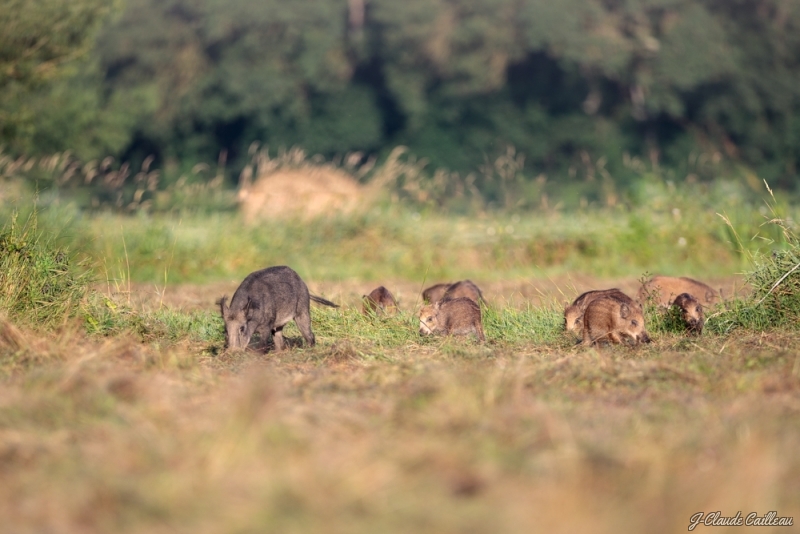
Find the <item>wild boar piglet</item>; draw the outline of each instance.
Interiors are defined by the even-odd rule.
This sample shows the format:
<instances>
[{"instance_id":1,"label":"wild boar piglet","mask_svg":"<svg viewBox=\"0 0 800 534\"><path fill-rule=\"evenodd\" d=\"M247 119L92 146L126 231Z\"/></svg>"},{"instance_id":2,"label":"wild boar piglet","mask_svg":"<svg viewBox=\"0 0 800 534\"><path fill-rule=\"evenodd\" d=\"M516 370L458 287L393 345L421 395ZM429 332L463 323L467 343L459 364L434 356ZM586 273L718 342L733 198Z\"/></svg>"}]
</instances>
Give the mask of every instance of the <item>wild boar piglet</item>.
<instances>
[{"instance_id":1,"label":"wild boar piglet","mask_svg":"<svg viewBox=\"0 0 800 534\"><path fill-rule=\"evenodd\" d=\"M715 290L705 283L686 277L673 277L657 275L644 283L640 289L637 298L640 303L644 304L649 300L662 307L669 308L677 296L683 293L687 293L695 297L702 306L712 306L720 300L720 292Z\"/></svg>"},{"instance_id":2,"label":"wild boar piglet","mask_svg":"<svg viewBox=\"0 0 800 534\"><path fill-rule=\"evenodd\" d=\"M450 285L442 296L441 300L454 299L464 297L468 298L479 304L483 301L483 296L479 287L470 280L461 280Z\"/></svg>"},{"instance_id":3,"label":"wild boar piglet","mask_svg":"<svg viewBox=\"0 0 800 534\"><path fill-rule=\"evenodd\" d=\"M600 290L593 290L585 292L578 296L571 304L566 306L564 311L565 323L565 330L568 332L573 332L578 338L582 338L583 332L583 316L587 306L593 301L599 298L607 296L614 296L619 299L633 303L633 300L617 288Z\"/></svg>"},{"instance_id":4,"label":"wild boar piglet","mask_svg":"<svg viewBox=\"0 0 800 534\"><path fill-rule=\"evenodd\" d=\"M692 295L688 293L682 293L675 298L673 305L681 309L681 317L688 331L696 335L701 335L704 325L704 313L703 308L699 301Z\"/></svg>"},{"instance_id":5,"label":"wild boar piglet","mask_svg":"<svg viewBox=\"0 0 800 534\"><path fill-rule=\"evenodd\" d=\"M420 325L419 334L424 335L436 334L451 335L465 335L474 334L479 342L485 341L480 308L473 300L465 297L443 300L432 304L423 306L419 312Z\"/></svg>"},{"instance_id":6,"label":"wild boar piglet","mask_svg":"<svg viewBox=\"0 0 800 534\"><path fill-rule=\"evenodd\" d=\"M637 344L641 342L649 343L650 339L645 329L644 317L641 306L613 296L606 296L594 300L587 307L584 314L583 345L589 346L598 343L621 343L627 340Z\"/></svg>"},{"instance_id":7,"label":"wild boar piglet","mask_svg":"<svg viewBox=\"0 0 800 534\"><path fill-rule=\"evenodd\" d=\"M395 314L397 311L397 301L391 292L383 286L379 286L367 295L362 295L362 313L366 315L371 314Z\"/></svg>"},{"instance_id":8,"label":"wild boar piglet","mask_svg":"<svg viewBox=\"0 0 800 534\"><path fill-rule=\"evenodd\" d=\"M423 302L427 304L431 304L437 302L441 300L447 290L451 285L451 283L439 283L434 285L427 288L422 292L422 296Z\"/></svg>"}]
</instances>

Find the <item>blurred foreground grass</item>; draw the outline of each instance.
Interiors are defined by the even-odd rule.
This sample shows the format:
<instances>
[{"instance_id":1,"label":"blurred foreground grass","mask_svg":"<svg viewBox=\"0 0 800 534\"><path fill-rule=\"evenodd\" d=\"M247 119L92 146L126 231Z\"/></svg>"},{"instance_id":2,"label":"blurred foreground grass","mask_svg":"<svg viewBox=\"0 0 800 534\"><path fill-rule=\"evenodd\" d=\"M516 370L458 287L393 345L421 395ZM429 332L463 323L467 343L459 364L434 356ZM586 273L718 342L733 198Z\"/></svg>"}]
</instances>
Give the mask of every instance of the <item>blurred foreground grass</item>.
<instances>
[{"instance_id":1,"label":"blurred foreground grass","mask_svg":"<svg viewBox=\"0 0 800 534\"><path fill-rule=\"evenodd\" d=\"M487 346L440 338L418 339L408 318L370 321L353 312L326 311L314 314L319 346L269 354L220 352L221 338L187 334L176 339L154 336L144 342L127 335L96 339L68 326L47 337L0 323L0 516L8 532L475 532L639 532L668 533L686 530L692 513L721 510L724 515L775 510L782 516L800 516L800 461L795 453L800 442L800 346L794 333L775 331L691 338L665 332L647 347L583 350L561 335L496 338L503 321L490 315ZM546 319L521 321L517 329L549 327Z\"/></svg>"}]
</instances>

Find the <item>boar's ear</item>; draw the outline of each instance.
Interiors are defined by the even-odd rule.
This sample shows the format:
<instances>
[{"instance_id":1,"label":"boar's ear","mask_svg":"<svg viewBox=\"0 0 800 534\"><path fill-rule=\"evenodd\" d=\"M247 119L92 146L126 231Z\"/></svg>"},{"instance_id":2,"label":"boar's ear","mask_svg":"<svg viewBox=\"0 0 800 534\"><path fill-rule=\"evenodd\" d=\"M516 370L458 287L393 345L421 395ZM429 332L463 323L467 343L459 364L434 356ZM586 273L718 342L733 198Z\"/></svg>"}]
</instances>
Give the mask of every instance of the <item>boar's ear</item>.
<instances>
[{"instance_id":1,"label":"boar's ear","mask_svg":"<svg viewBox=\"0 0 800 534\"><path fill-rule=\"evenodd\" d=\"M247 302L244 308L244 312L245 316L247 315L249 311L254 311L259 309L259 305L258 302L249 297L248 298Z\"/></svg>"},{"instance_id":2,"label":"boar's ear","mask_svg":"<svg viewBox=\"0 0 800 534\"><path fill-rule=\"evenodd\" d=\"M707 291L705 296L706 300L706 302L711 302L715 297L716 296L713 291Z\"/></svg>"},{"instance_id":3,"label":"boar's ear","mask_svg":"<svg viewBox=\"0 0 800 534\"><path fill-rule=\"evenodd\" d=\"M623 319L628 318L631 312L629 306L626 304L621 304L620 309L620 315Z\"/></svg>"},{"instance_id":4,"label":"boar's ear","mask_svg":"<svg viewBox=\"0 0 800 534\"><path fill-rule=\"evenodd\" d=\"M227 300L227 296L224 296L219 300L220 310L223 317L224 319L226 315L229 309L230 309L226 302Z\"/></svg>"}]
</instances>

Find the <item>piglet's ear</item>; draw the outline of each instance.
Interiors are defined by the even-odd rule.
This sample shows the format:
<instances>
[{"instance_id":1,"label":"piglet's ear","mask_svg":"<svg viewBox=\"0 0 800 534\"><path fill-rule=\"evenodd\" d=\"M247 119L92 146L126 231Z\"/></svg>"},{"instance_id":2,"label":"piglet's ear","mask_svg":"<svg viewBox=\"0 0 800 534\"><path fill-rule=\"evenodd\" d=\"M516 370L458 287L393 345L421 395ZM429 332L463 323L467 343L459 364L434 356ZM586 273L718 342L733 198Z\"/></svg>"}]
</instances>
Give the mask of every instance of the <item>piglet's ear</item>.
<instances>
[{"instance_id":1,"label":"piglet's ear","mask_svg":"<svg viewBox=\"0 0 800 534\"><path fill-rule=\"evenodd\" d=\"M620 307L620 315L623 319L627 318L630 314L630 309L627 304L622 304Z\"/></svg>"}]
</instances>

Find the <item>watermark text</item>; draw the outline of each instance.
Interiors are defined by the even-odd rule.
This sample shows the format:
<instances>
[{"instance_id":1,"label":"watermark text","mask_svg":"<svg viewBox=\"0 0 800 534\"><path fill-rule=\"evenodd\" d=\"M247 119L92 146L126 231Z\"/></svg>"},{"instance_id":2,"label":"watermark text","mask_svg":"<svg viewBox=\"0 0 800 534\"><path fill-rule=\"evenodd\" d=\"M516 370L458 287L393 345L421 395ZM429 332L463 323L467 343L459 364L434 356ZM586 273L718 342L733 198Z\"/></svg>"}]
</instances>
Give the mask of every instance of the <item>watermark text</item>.
<instances>
[{"instance_id":1,"label":"watermark text","mask_svg":"<svg viewBox=\"0 0 800 534\"><path fill-rule=\"evenodd\" d=\"M793 517L782 517L775 511L771 511L761 516L754 512L749 513L744 517L739 510L734 516L725 516L719 511L706 513L702 512L697 512L691 516L688 528L689 531L693 531L697 526L701 525L710 527L713 526L793 526Z\"/></svg>"}]
</instances>

